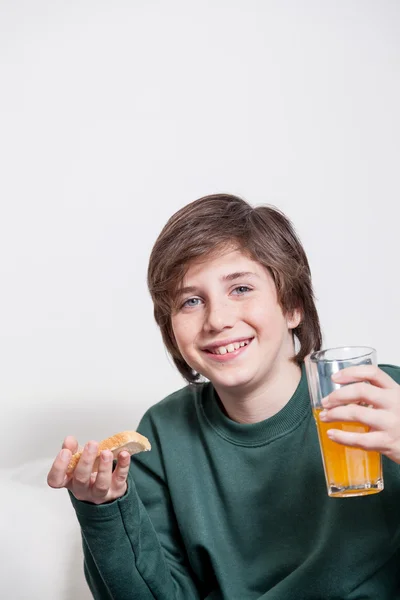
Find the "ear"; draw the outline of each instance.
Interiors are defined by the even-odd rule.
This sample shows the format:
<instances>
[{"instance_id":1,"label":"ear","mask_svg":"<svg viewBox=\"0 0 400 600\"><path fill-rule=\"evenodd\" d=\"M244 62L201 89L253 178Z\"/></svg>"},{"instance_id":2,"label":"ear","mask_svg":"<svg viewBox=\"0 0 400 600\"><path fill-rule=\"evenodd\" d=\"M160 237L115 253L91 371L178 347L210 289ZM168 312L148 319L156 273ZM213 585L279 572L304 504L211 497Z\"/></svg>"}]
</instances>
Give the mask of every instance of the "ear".
<instances>
[{"instance_id":1,"label":"ear","mask_svg":"<svg viewBox=\"0 0 400 600\"><path fill-rule=\"evenodd\" d=\"M302 316L300 310L296 309L289 313L286 318L288 329L294 329L298 327L301 321Z\"/></svg>"}]
</instances>

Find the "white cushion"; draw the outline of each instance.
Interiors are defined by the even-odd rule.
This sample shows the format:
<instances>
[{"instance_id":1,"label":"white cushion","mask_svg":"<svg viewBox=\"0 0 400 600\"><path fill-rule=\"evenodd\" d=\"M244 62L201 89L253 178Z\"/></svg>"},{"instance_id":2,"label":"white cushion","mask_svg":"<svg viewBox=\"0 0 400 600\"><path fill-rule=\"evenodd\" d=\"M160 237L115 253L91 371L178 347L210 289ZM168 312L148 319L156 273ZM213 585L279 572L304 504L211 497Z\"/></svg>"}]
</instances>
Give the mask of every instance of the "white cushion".
<instances>
[{"instance_id":1,"label":"white cushion","mask_svg":"<svg viewBox=\"0 0 400 600\"><path fill-rule=\"evenodd\" d=\"M91 600L92 596L85 581L83 573L83 558L79 525L66 490L53 490L47 486L46 478L53 459L30 461L16 468L0 468L0 495L1 499L0 530L1 543L0 548L1 596L15 600L26 600L30 598L45 600Z\"/></svg>"}]
</instances>

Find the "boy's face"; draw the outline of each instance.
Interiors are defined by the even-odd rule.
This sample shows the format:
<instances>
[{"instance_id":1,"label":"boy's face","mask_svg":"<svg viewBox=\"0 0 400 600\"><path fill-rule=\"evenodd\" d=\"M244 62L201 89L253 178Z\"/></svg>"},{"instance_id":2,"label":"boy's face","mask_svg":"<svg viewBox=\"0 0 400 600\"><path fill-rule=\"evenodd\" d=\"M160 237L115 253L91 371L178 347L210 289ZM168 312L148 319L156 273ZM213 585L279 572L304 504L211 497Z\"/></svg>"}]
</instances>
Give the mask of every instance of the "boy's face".
<instances>
[{"instance_id":1,"label":"boy's face","mask_svg":"<svg viewBox=\"0 0 400 600\"><path fill-rule=\"evenodd\" d=\"M185 361L195 370L210 380L217 389L253 390L263 386L273 376L293 366L290 360L294 353L292 330L300 323L300 313L285 317L278 302L274 281L268 270L239 250L230 249L205 261L196 261L191 264L182 284L177 310L172 316L172 326L178 347Z\"/></svg>"}]
</instances>

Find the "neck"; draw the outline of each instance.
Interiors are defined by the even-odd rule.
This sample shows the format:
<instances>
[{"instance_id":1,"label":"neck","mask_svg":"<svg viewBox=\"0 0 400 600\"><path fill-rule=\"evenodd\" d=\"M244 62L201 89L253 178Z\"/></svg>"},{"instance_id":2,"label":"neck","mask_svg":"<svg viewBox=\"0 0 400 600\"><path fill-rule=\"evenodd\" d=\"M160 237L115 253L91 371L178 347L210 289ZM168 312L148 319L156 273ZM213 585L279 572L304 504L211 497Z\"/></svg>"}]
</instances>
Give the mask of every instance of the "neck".
<instances>
[{"instance_id":1,"label":"neck","mask_svg":"<svg viewBox=\"0 0 400 600\"><path fill-rule=\"evenodd\" d=\"M287 403L293 395L301 379L301 368L296 364L291 362L282 367L276 372L272 373L262 385L246 386L246 389L238 389L230 390L225 388L216 390L226 413L234 422L251 424L262 421L271 417L280 411Z\"/></svg>"}]
</instances>

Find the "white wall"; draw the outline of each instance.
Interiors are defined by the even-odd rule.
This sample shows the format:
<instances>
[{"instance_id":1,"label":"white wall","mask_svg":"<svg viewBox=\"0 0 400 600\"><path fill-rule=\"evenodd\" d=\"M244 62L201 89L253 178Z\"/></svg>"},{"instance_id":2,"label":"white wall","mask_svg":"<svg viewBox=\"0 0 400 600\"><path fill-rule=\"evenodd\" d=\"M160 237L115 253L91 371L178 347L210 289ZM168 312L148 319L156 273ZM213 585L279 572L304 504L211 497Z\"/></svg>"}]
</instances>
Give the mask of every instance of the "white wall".
<instances>
[{"instance_id":1,"label":"white wall","mask_svg":"<svg viewBox=\"0 0 400 600\"><path fill-rule=\"evenodd\" d=\"M377 347L381 361L399 363L399 274L400 4L395 0L365 1L215 0L208 2L94 0L56 1L3 0L0 4L0 121L1 207L0 230L1 291L0 304L0 392L2 418L0 422L0 465L18 466L28 459L53 457L66 434L76 434L82 442L136 426L145 408L184 384L167 357L154 322L145 280L147 261L152 244L168 217L184 204L204 194L225 191L240 194L253 203L275 203L292 218L309 253L327 345L366 343Z\"/></svg>"},{"instance_id":2,"label":"white wall","mask_svg":"<svg viewBox=\"0 0 400 600\"><path fill-rule=\"evenodd\" d=\"M1 396L0 453L2 464L18 464L27 457L53 456L67 432L82 438L101 438L121 429L134 428L146 407L183 383L166 356L154 320L145 282L147 257L158 232L172 212L200 195L223 190L244 195L251 203L274 202L292 218L309 253L327 344L364 343L375 345L382 360L398 362L399 244L398 228L400 103L399 3L395 2L264 2L258 1L174 2L29 2L17 1L1 3L1 199ZM8 449L17 427L25 442L10 453Z\"/></svg>"}]
</instances>

